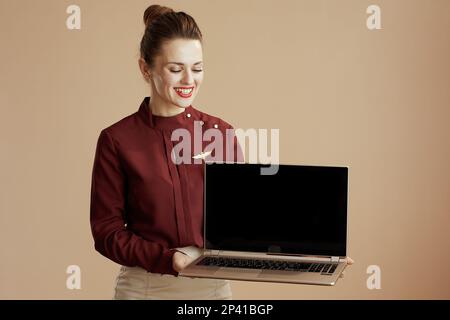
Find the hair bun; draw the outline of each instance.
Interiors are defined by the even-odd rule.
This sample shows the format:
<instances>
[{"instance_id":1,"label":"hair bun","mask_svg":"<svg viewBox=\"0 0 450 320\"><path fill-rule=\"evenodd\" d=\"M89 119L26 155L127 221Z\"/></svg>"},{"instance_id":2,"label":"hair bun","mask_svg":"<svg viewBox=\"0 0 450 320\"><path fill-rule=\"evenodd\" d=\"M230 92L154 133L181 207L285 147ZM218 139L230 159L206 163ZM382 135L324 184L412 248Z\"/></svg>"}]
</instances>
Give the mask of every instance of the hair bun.
<instances>
[{"instance_id":1,"label":"hair bun","mask_svg":"<svg viewBox=\"0 0 450 320\"><path fill-rule=\"evenodd\" d=\"M157 5L151 5L145 10L143 18L144 23L146 27L146 28L155 20L162 15L169 13L174 12L174 10L168 7Z\"/></svg>"}]
</instances>

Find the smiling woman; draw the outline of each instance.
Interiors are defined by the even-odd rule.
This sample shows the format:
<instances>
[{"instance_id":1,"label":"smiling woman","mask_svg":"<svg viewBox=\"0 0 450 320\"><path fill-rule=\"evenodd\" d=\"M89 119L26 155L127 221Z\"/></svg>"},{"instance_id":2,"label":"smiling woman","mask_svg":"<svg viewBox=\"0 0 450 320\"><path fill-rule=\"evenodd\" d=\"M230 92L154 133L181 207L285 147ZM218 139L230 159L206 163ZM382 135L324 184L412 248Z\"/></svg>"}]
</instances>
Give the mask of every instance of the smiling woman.
<instances>
[{"instance_id":1,"label":"smiling woman","mask_svg":"<svg viewBox=\"0 0 450 320\"><path fill-rule=\"evenodd\" d=\"M198 92L203 80L202 57L202 46L200 41L195 39L173 39L175 40L161 42L161 52L152 62L148 62L141 58L139 60L139 66L145 78L146 76L152 88L152 92L156 93L152 100L150 107L155 115L172 116L180 113L193 102Z\"/></svg>"},{"instance_id":2,"label":"smiling woman","mask_svg":"<svg viewBox=\"0 0 450 320\"><path fill-rule=\"evenodd\" d=\"M173 116L184 111L183 108L190 106L198 92L203 80L203 68L202 35L193 18L183 12L174 13L170 8L158 6L151 6L144 12L144 19L146 30L141 42L141 57L138 62L142 73L151 86L152 92L156 93L150 105L151 110L155 115L168 116Z\"/></svg>"},{"instance_id":3,"label":"smiling woman","mask_svg":"<svg viewBox=\"0 0 450 320\"><path fill-rule=\"evenodd\" d=\"M212 128L224 135L233 127L223 120L200 111L192 106L193 101L198 93L203 80L202 35L194 19L184 12L176 12L169 8L151 4L144 12L145 32L141 41L139 67L151 91L151 97L145 97L137 112L102 130L97 145L92 177L90 221L96 250L122 267L116 281L115 299L231 299L231 288L228 280L186 278L177 276L179 272L198 256L203 245L203 175L205 162L175 163L171 157L174 147L171 137L174 130L181 129L188 130L193 137L195 124L201 123L200 133ZM235 139L234 161L241 161L242 155ZM203 152L207 144L205 140L196 151Z\"/></svg>"}]
</instances>

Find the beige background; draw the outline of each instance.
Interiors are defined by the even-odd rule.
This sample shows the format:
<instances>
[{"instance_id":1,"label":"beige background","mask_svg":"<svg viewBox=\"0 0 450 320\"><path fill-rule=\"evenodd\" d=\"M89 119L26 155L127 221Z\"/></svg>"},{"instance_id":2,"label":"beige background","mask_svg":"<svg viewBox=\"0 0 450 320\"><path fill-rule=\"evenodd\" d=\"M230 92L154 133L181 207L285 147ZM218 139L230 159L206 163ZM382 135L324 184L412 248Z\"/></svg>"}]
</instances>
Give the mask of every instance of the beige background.
<instances>
[{"instance_id":1,"label":"beige background","mask_svg":"<svg viewBox=\"0 0 450 320\"><path fill-rule=\"evenodd\" d=\"M413 299L450 298L449 248L450 194L450 61L450 1L361 1L298 1L216 1L158 1L189 13L196 19L204 35L205 81L194 106L242 128L279 128L281 163L349 165L350 169L349 254L356 262L335 287L233 282L234 297L246 299ZM139 43L143 32L142 14L150 1L30 1L0 0L0 137L1 141L0 192L0 299L110 299L118 266L94 251L89 225L90 180L96 141L101 129L136 111L143 98L149 91L138 70ZM383 30L369 31L366 26L366 7L373 3L381 5ZM66 290L66 267L72 264L80 265L82 273L82 290ZM74 3L81 7L81 30L67 30L65 23L67 6ZM367 290L368 265L381 266L381 290Z\"/></svg>"}]
</instances>

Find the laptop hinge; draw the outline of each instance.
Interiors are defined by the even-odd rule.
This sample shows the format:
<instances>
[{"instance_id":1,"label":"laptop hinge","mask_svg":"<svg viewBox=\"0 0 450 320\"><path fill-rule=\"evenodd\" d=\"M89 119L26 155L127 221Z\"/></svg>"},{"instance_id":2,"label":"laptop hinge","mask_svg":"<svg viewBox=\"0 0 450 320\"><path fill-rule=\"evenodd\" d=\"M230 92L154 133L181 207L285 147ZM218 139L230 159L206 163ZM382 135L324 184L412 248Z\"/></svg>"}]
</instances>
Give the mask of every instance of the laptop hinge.
<instances>
[{"instance_id":1,"label":"laptop hinge","mask_svg":"<svg viewBox=\"0 0 450 320\"><path fill-rule=\"evenodd\" d=\"M341 260L340 259L339 257L332 256L331 258L331 262L333 263L337 263Z\"/></svg>"}]
</instances>

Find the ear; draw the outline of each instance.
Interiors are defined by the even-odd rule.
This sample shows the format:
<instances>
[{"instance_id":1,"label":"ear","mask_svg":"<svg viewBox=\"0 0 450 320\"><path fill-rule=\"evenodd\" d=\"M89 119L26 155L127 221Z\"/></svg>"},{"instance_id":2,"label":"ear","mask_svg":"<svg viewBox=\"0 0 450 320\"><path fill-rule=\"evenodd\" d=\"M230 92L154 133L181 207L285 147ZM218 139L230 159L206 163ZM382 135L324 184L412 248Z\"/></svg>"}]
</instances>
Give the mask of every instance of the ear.
<instances>
[{"instance_id":1,"label":"ear","mask_svg":"<svg viewBox=\"0 0 450 320\"><path fill-rule=\"evenodd\" d=\"M151 77L151 76L148 65L142 57L140 57L138 61L139 67L142 74L146 81L149 81Z\"/></svg>"}]
</instances>

